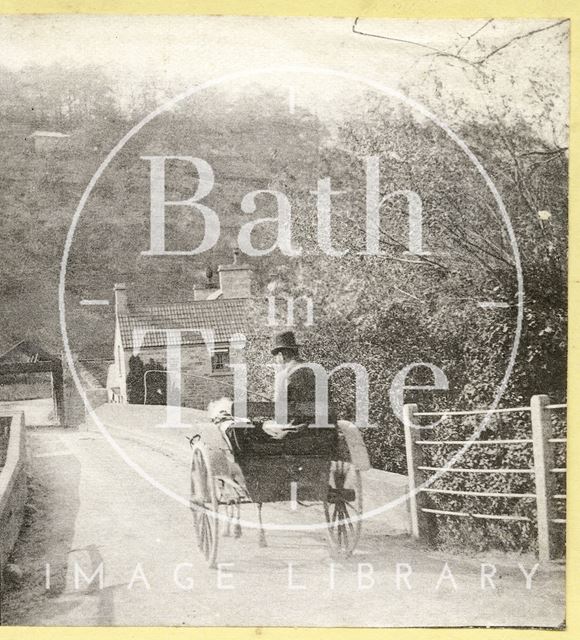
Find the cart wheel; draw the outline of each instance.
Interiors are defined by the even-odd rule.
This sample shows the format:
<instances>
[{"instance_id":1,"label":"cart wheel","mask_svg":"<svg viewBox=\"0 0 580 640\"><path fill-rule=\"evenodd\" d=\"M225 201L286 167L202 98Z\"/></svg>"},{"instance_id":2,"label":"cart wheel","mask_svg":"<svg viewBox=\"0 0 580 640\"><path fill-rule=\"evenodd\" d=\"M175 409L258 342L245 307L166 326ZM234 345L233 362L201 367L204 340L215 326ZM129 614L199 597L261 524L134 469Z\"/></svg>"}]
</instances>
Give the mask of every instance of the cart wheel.
<instances>
[{"instance_id":1,"label":"cart wheel","mask_svg":"<svg viewBox=\"0 0 580 640\"><path fill-rule=\"evenodd\" d=\"M207 450L201 443L193 446L193 455L191 473L191 495L190 504L193 516L194 530L198 547L210 567L215 567L217 558L219 527L218 508L218 500L216 486L216 480L213 475Z\"/></svg>"},{"instance_id":2,"label":"cart wheel","mask_svg":"<svg viewBox=\"0 0 580 640\"><path fill-rule=\"evenodd\" d=\"M362 480L360 472L351 463L342 461L332 461L331 466L330 477L327 498L324 502L324 509L328 527L327 531L328 543L333 553L339 557L346 558L352 554L359 540L362 524L361 518L363 511L362 488Z\"/></svg>"}]
</instances>

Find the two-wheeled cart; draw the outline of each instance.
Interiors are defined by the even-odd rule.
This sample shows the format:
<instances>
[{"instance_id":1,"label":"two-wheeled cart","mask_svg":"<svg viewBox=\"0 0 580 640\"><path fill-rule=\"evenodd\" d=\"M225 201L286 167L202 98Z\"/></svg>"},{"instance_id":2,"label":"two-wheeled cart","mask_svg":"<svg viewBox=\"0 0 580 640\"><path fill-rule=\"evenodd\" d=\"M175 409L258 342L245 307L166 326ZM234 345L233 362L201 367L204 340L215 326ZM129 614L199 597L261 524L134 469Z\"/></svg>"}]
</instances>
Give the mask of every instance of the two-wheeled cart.
<instances>
[{"instance_id":1,"label":"two-wheeled cart","mask_svg":"<svg viewBox=\"0 0 580 640\"><path fill-rule=\"evenodd\" d=\"M242 504L256 503L258 511L259 546L266 546L266 537L262 522L262 504L274 502L289 502L298 505L321 503L325 514L327 539L333 555L347 557L353 553L361 534L363 506L363 497L361 472L369 468L368 457L359 431L351 422L334 420L323 426L309 425L278 440L274 439L263 430L263 423L274 413L272 403L251 403L260 406L251 419L251 424L237 423L223 432L216 427L209 438L199 433L191 439L192 453L190 502L197 545L210 567L216 565L220 535L228 535L241 536L240 509Z\"/></svg>"}]
</instances>

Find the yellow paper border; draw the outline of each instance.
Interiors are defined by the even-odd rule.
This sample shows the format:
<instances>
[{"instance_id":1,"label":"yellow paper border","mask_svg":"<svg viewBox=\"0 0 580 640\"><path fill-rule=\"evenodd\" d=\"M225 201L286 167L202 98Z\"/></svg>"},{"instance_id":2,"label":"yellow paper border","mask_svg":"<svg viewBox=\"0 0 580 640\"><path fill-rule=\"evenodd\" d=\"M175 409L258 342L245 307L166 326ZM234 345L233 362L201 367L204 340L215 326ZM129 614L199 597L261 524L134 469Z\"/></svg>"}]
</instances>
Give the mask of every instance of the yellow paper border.
<instances>
[{"instance_id":1,"label":"yellow paper border","mask_svg":"<svg viewBox=\"0 0 580 640\"><path fill-rule=\"evenodd\" d=\"M34 0L0 0L0 14L36 14L165 15L250 15L407 18L424 19L483 18L571 18L571 94L569 256L569 308L572 312L580 301L580 245L574 244L574 238L580 238L580 113L580 0L376 0L372 3L360 0L207 0ZM580 414L577 396L580 392L579 320L570 312L568 376L569 425L568 462L567 560L566 591L567 628L563 631L528 629L470 629L466 628L412 629L231 628L118 627L114 628L36 627L0 627L0 640L75 640L82 634L83 640L166 640L189 638L208 640L242 640L259 637L280 640L312 639L345 640L352 638L367 640L483 640L564 640L580 638L580 539L579 512L575 505L578 495L578 476L574 463L580 461L580 440L574 433Z\"/></svg>"}]
</instances>

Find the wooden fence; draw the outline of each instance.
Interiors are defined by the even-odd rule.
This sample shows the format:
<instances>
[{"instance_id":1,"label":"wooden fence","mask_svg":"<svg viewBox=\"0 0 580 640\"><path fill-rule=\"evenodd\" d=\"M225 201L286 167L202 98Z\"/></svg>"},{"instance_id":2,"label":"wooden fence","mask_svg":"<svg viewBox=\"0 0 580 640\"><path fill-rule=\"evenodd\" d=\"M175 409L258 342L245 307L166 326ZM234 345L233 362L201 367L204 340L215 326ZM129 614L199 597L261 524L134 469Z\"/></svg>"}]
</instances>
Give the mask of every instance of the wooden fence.
<instances>
[{"instance_id":1,"label":"wooden fence","mask_svg":"<svg viewBox=\"0 0 580 640\"><path fill-rule=\"evenodd\" d=\"M548 395L536 395L531 398L530 406L489 410L420 412L414 404L404 405L404 421L409 484L409 499L412 535L416 538L429 539L429 534L425 514L453 516L478 520L529 521L527 516L491 513L478 513L428 508L425 497L429 494L499 498L514 498L535 500L537 513L538 557L542 562L553 559L554 528L565 526L566 519L556 517L556 501L566 500L566 493L556 493L554 476L566 473L566 468L557 468L554 463L555 447L566 446L566 438L554 438L552 432L552 412L566 410L566 404L551 404ZM425 430L434 428L417 425L414 418L430 416L469 416L481 414L501 414L506 413L531 414L531 438L509 439L438 440L424 439L421 435ZM426 447L441 445L454 445L461 447L467 445L472 446L494 446L503 447L516 444L525 444L532 447L533 466L529 468L463 468L455 463L438 467L426 466L423 453ZM443 474L453 473L474 474L529 474L535 477L535 493L517 493L431 488L429 478L436 472Z\"/></svg>"}]
</instances>

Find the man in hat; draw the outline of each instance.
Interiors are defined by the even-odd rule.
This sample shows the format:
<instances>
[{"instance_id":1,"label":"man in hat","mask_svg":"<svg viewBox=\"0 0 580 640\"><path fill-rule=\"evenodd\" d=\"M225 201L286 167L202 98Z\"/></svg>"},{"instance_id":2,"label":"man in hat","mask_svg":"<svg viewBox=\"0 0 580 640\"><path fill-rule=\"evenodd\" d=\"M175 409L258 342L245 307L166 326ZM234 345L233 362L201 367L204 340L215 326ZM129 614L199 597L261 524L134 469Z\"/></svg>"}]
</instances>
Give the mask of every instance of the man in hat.
<instances>
[{"instance_id":1,"label":"man in hat","mask_svg":"<svg viewBox=\"0 0 580 640\"><path fill-rule=\"evenodd\" d=\"M264 425L264 430L275 438L281 438L291 431L296 431L315 420L316 381L314 372L308 367L299 367L304 362L299 356L299 345L293 331L285 331L275 335L273 347L271 351L280 367L276 376L275 402L284 401L284 388L287 388L286 397L288 405L288 425L281 425L271 422ZM300 407L296 409L295 404L300 402Z\"/></svg>"}]
</instances>

